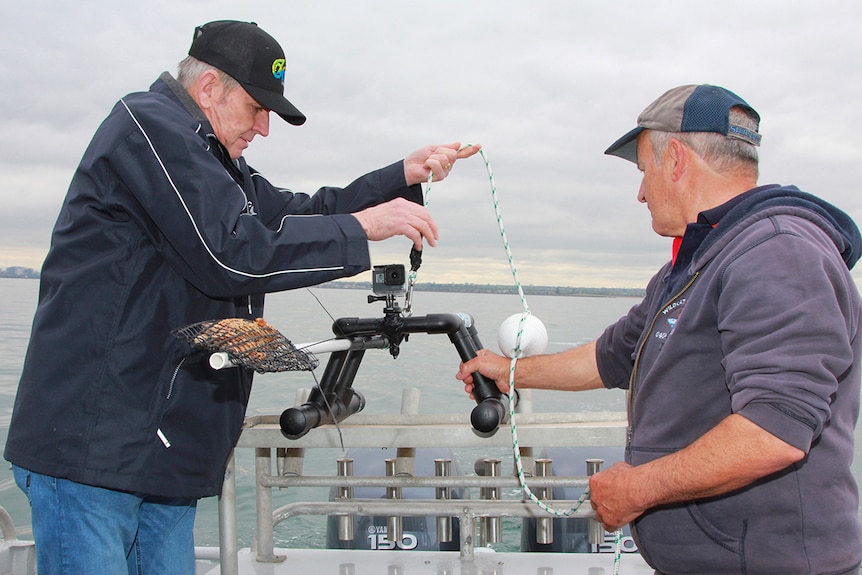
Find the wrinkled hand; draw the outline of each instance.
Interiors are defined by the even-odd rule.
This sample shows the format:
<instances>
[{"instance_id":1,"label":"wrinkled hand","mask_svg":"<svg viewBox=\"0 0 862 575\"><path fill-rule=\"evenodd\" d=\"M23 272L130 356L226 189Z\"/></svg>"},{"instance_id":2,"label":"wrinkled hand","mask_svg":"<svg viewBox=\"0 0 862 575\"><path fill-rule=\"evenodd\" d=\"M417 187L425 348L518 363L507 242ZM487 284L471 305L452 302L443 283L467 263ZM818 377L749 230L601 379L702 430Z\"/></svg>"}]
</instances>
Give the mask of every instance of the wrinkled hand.
<instances>
[{"instance_id":1,"label":"wrinkled hand","mask_svg":"<svg viewBox=\"0 0 862 575\"><path fill-rule=\"evenodd\" d=\"M589 483L591 507L596 511L596 518L603 526L606 531L613 532L640 516L646 509L640 506L636 500L637 490L640 486L640 482L634 477L636 468L620 461L607 469L591 476Z\"/></svg>"},{"instance_id":2,"label":"wrinkled hand","mask_svg":"<svg viewBox=\"0 0 862 575\"><path fill-rule=\"evenodd\" d=\"M435 246L438 235L437 227L426 208L403 198L397 198L387 202L374 206L353 214L362 226L369 240L376 241L387 239L396 235L402 235L412 239L416 250L422 250L424 237L430 246Z\"/></svg>"},{"instance_id":3,"label":"wrinkled hand","mask_svg":"<svg viewBox=\"0 0 862 575\"><path fill-rule=\"evenodd\" d=\"M456 375L456 379L464 381L465 387L465 392L474 400L473 391L474 387L472 373L479 372L484 376L494 380L501 393L508 393L509 385L511 360L485 349L477 351L477 357L460 364L459 371Z\"/></svg>"},{"instance_id":4,"label":"wrinkled hand","mask_svg":"<svg viewBox=\"0 0 862 575\"><path fill-rule=\"evenodd\" d=\"M410 154L404 161L404 169L406 184L412 185L428 181L429 174L433 174L432 181L441 181L448 175L457 159L462 159L472 156L482 148L480 144L465 146L462 150L459 142L446 145L428 145Z\"/></svg>"}]
</instances>

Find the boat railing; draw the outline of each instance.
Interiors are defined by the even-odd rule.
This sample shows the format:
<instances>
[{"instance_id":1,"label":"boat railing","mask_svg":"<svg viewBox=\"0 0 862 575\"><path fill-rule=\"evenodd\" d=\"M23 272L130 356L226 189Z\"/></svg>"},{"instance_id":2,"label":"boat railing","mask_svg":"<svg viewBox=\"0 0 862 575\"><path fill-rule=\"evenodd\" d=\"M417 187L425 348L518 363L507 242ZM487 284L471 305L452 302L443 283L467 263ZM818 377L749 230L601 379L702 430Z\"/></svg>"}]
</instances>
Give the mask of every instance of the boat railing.
<instances>
[{"instance_id":1,"label":"boat railing","mask_svg":"<svg viewBox=\"0 0 862 575\"><path fill-rule=\"evenodd\" d=\"M5 508L0 505L0 531L4 540L0 544L0 573L8 573L14 575L36 575L36 563L35 546L32 541L19 540L12 518Z\"/></svg>"},{"instance_id":2,"label":"boat railing","mask_svg":"<svg viewBox=\"0 0 862 575\"><path fill-rule=\"evenodd\" d=\"M400 415L357 414L335 426L322 426L297 439L287 439L281 431L277 414L248 417L236 449L254 449L256 497L256 530L252 547L258 562L281 562L286 558L275 551L274 528L283 521L302 515L333 515L352 520L352 516L390 517L388 540L400 541L398 517L438 517L438 535L452 517L460 519L460 559L471 560L475 546L494 541L494 525L503 517L551 517L529 499L513 500L499 497L501 490L517 490L522 486L513 473L499 473L499 458L485 460L497 473L450 475L414 476L412 472L417 448L476 448L488 450L507 447L512 453L512 436L506 424L489 437L479 436L470 425L469 414L418 414L419 390L405 388ZM626 414L617 412L532 413L530 390L523 390L516 420L519 452L524 471L532 491L549 496L554 487L586 487L589 476L537 476L533 448L570 447L617 447L625 444ZM379 476L352 476L343 460L331 475L307 475L302 472L307 449L391 448L397 456L386 461L386 470ZM219 504L220 572L224 575L238 574L238 554L235 465L233 456L226 470L226 478ZM332 501L296 501L274 509L272 489L326 487L338 489L341 496ZM411 499L408 506L396 499L403 488L436 487L438 499ZM354 487L380 487L386 489L386 499L360 499L351 497ZM445 494L454 489L479 489L480 498L446 499ZM588 503L580 507L571 517L590 518L595 517ZM574 509L580 502L559 500L552 503L556 509ZM309 390L299 391L296 404L302 404Z\"/></svg>"}]
</instances>

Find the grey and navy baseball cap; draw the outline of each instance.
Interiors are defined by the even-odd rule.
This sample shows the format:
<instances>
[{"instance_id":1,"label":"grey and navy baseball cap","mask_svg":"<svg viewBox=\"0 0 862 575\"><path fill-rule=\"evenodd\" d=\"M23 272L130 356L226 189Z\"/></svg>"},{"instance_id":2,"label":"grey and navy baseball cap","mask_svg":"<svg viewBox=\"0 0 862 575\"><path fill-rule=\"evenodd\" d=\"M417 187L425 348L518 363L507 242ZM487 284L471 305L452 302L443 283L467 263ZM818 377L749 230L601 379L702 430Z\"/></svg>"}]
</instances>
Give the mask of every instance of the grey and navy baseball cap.
<instances>
[{"instance_id":1,"label":"grey and navy baseball cap","mask_svg":"<svg viewBox=\"0 0 862 575\"><path fill-rule=\"evenodd\" d=\"M262 106L275 112L291 125L302 125L307 119L295 106L284 97L284 80L286 64L284 52L275 39L252 22L222 20L212 22L196 27L189 55L215 67L232 77L245 89L248 94Z\"/></svg>"},{"instance_id":2,"label":"grey and navy baseball cap","mask_svg":"<svg viewBox=\"0 0 862 575\"><path fill-rule=\"evenodd\" d=\"M744 108L759 126L760 115L740 97L725 88L711 85L686 85L669 90L647 107L638 118L636 127L617 140L604 152L637 163L637 136L645 129L668 132L713 132L722 134L729 138L736 138L755 146L760 146L761 136L755 128L755 131L730 123L730 109L737 106Z\"/></svg>"}]
</instances>

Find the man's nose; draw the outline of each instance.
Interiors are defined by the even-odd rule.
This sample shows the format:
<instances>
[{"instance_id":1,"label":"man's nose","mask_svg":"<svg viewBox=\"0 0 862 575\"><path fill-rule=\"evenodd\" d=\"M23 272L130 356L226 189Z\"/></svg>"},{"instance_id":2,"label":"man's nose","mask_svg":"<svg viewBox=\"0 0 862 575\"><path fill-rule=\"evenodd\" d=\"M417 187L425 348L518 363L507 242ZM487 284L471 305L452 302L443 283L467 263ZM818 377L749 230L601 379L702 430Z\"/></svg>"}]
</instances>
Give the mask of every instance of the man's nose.
<instances>
[{"instance_id":1,"label":"man's nose","mask_svg":"<svg viewBox=\"0 0 862 575\"><path fill-rule=\"evenodd\" d=\"M255 119L255 123L254 127L255 131L263 137L267 137L269 132L270 118L270 110L261 110L257 115Z\"/></svg>"}]
</instances>

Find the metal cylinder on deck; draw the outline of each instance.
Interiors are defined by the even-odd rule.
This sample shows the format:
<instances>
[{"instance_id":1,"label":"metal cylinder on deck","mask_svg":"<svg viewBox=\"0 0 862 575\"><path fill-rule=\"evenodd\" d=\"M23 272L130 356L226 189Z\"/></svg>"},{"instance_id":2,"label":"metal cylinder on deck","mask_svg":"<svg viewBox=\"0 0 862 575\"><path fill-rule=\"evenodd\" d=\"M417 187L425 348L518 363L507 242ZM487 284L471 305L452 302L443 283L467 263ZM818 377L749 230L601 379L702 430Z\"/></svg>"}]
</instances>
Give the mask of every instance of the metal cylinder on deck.
<instances>
[{"instance_id":1,"label":"metal cylinder on deck","mask_svg":"<svg viewBox=\"0 0 862 575\"><path fill-rule=\"evenodd\" d=\"M438 516L436 520L437 541L443 543L447 543L452 541L452 517ZM451 469L452 459L435 459L435 476L442 477L447 477L451 475ZM436 487L436 498L439 500L451 500L451 488L447 487Z\"/></svg>"},{"instance_id":2,"label":"metal cylinder on deck","mask_svg":"<svg viewBox=\"0 0 862 575\"><path fill-rule=\"evenodd\" d=\"M392 542L399 542L402 538L402 516L391 516L387 518L387 539ZM396 477L396 472L397 461L395 458L385 459L385 468L387 477ZM386 495L388 499L393 500L401 499L402 495L401 487L395 486L390 486L386 488Z\"/></svg>"},{"instance_id":3,"label":"metal cylinder on deck","mask_svg":"<svg viewBox=\"0 0 862 575\"><path fill-rule=\"evenodd\" d=\"M520 446L518 447L522 471L525 478L528 478L534 476L534 448L527 446ZM518 476L517 467L517 462L513 460L513 475Z\"/></svg>"},{"instance_id":4,"label":"metal cylinder on deck","mask_svg":"<svg viewBox=\"0 0 862 575\"><path fill-rule=\"evenodd\" d=\"M551 544L554 540L554 529L552 517L541 517L536 519L536 540L538 544ZM552 459L535 459L535 471L536 477L548 477L553 475L552 470ZM537 497L544 502L553 499L553 488L549 487L537 488Z\"/></svg>"},{"instance_id":5,"label":"metal cylinder on deck","mask_svg":"<svg viewBox=\"0 0 862 575\"><path fill-rule=\"evenodd\" d=\"M302 475L303 471L305 455L305 448L288 447L290 448L277 448L276 452L277 460L276 467L279 478L288 476L297 477ZM278 489L286 489L283 486Z\"/></svg>"},{"instance_id":6,"label":"metal cylinder on deck","mask_svg":"<svg viewBox=\"0 0 862 575\"><path fill-rule=\"evenodd\" d=\"M482 517L480 525L481 525L482 539L485 544L494 543L499 543L502 539L502 517ZM493 458L484 458L485 469L485 477L498 477L500 474L500 468L501 460ZM500 487L486 487L481 489L481 498L489 500L500 500Z\"/></svg>"},{"instance_id":7,"label":"metal cylinder on deck","mask_svg":"<svg viewBox=\"0 0 862 575\"><path fill-rule=\"evenodd\" d=\"M341 541L352 541L354 538L354 521L352 516L348 515L339 515L337 521L338 539ZM337 474L341 477L349 477L353 475L353 466L354 460L351 458L339 458L337 461ZM353 488L349 486L342 486L338 488L338 500L347 500L353 498Z\"/></svg>"},{"instance_id":8,"label":"metal cylinder on deck","mask_svg":"<svg viewBox=\"0 0 862 575\"><path fill-rule=\"evenodd\" d=\"M594 519L589 520L588 537L588 542L592 545L598 545L604 542L604 529L602 525ZM602 470L604 460L600 459L586 459L587 471L587 475L591 476Z\"/></svg>"}]
</instances>

